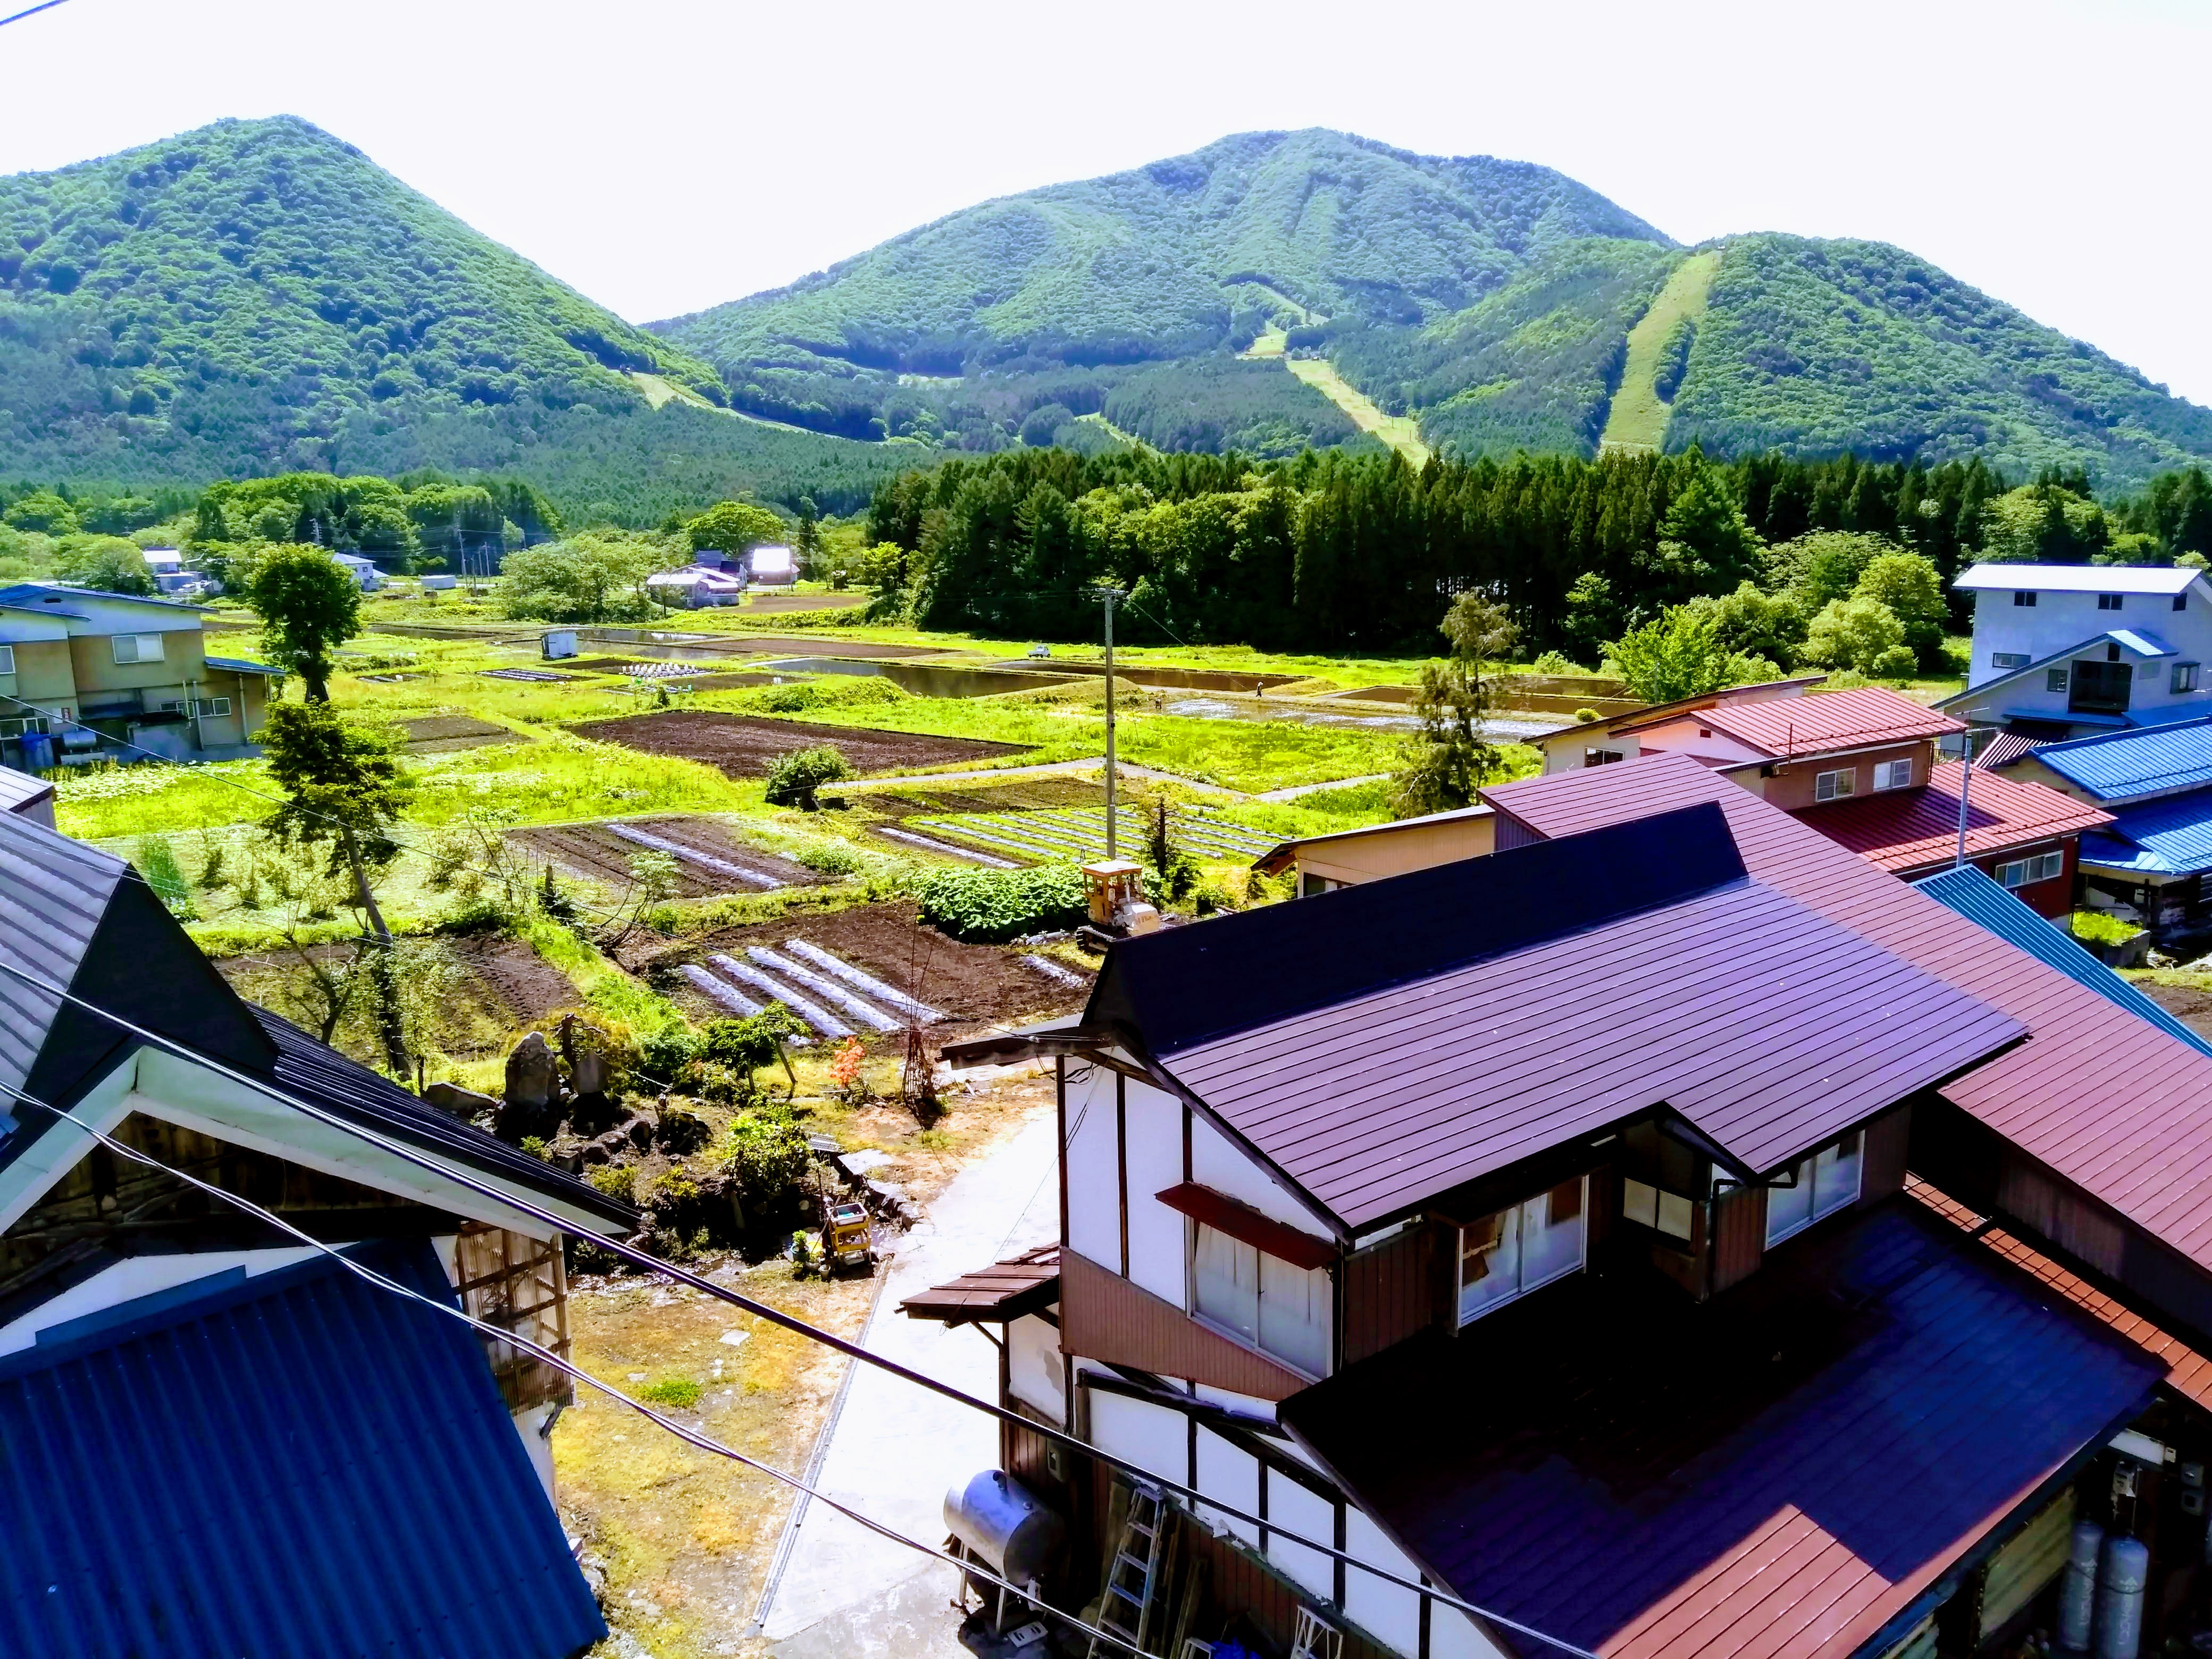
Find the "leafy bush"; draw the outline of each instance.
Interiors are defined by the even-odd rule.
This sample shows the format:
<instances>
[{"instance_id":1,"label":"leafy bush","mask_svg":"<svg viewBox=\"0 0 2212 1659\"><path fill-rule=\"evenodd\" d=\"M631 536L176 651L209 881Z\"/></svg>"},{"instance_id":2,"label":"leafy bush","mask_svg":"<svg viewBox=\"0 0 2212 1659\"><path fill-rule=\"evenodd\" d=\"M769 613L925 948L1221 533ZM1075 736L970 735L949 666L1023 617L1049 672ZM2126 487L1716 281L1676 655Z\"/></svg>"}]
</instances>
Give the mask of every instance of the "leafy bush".
<instances>
[{"instance_id":1,"label":"leafy bush","mask_svg":"<svg viewBox=\"0 0 2212 1659\"><path fill-rule=\"evenodd\" d=\"M197 911L191 892L166 836L147 836L138 842L136 862L147 884L175 915L188 921L197 916Z\"/></svg>"},{"instance_id":2,"label":"leafy bush","mask_svg":"<svg viewBox=\"0 0 2212 1659\"><path fill-rule=\"evenodd\" d=\"M650 576L682 561L659 537L589 531L564 541L518 550L506 558L500 585L501 609L507 617L553 622L589 623L644 619L656 610L646 597L643 584Z\"/></svg>"},{"instance_id":3,"label":"leafy bush","mask_svg":"<svg viewBox=\"0 0 2212 1659\"><path fill-rule=\"evenodd\" d=\"M602 1194L629 1204L635 1203L635 1170L629 1165L606 1164L592 1169L587 1176L591 1185Z\"/></svg>"},{"instance_id":4,"label":"leafy bush","mask_svg":"<svg viewBox=\"0 0 2212 1659\"><path fill-rule=\"evenodd\" d=\"M833 876L844 876L854 873L864 868L864 860L853 849L840 846L802 848L793 854L797 862L819 873Z\"/></svg>"},{"instance_id":5,"label":"leafy bush","mask_svg":"<svg viewBox=\"0 0 2212 1659\"><path fill-rule=\"evenodd\" d=\"M1084 879L1073 864L1047 864L1020 871L941 870L925 876L916 884L920 920L958 939L981 942L1003 942L1026 933L1078 926L1087 918Z\"/></svg>"},{"instance_id":6,"label":"leafy bush","mask_svg":"<svg viewBox=\"0 0 2212 1659\"><path fill-rule=\"evenodd\" d=\"M1877 600L1863 597L1830 601L1812 620L1801 654L1804 661L1820 666L1853 669L1866 674L1886 676L1893 672L1883 665L1892 649L1904 650L1908 659L1912 655L1905 645L1905 627L1887 606ZM1909 660L1904 672L1912 672Z\"/></svg>"},{"instance_id":7,"label":"leafy bush","mask_svg":"<svg viewBox=\"0 0 2212 1659\"><path fill-rule=\"evenodd\" d=\"M807 1176L812 1156L805 1133L788 1115L766 1109L738 1112L731 1121L723 1140L728 1153L727 1168L749 1209L775 1209Z\"/></svg>"},{"instance_id":8,"label":"leafy bush","mask_svg":"<svg viewBox=\"0 0 2212 1659\"><path fill-rule=\"evenodd\" d=\"M2088 909L2074 911L2070 918L2070 928L2075 938L2086 943L2110 946L2124 945L2135 938L2142 930L2140 927L2104 912Z\"/></svg>"},{"instance_id":9,"label":"leafy bush","mask_svg":"<svg viewBox=\"0 0 2212 1659\"><path fill-rule=\"evenodd\" d=\"M1541 653L1531 665L1532 672L1549 676L1571 676L1582 674L1583 671L1563 653L1554 649Z\"/></svg>"},{"instance_id":10,"label":"leafy bush","mask_svg":"<svg viewBox=\"0 0 2212 1659\"><path fill-rule=\"evenodd\" d=\"M810 811L818 809L816 792L822 785L851 777L854 770L841 751L830 745L822 745L798 750L781 757L772 765L767 775L765 798L769 805L797 806Z\"/></svg>"}]
</instances>

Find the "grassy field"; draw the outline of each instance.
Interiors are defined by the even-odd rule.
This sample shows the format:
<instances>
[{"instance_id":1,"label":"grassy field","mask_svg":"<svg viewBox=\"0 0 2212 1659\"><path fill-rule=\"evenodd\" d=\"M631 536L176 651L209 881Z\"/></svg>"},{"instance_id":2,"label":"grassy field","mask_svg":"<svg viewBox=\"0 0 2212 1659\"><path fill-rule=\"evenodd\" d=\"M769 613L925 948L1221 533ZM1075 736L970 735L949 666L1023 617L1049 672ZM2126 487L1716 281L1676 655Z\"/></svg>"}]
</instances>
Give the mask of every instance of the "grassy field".
<instances>
[{"instance_id":1,"label":"grassy field","mask_svg":"<svg viewBox=\"0 0 2212 1659\"><path fill-rule=\"evenodd\" d=\"M1386 416L1376 405L1343 380L1332 365L1318 359L1285 359L1291 372L1333 401L1362 429L1398 450L1416 469L1426 464L1431 452L1419 438L1418 421L1412 417Z\"/></svg>"},{"instance_id":2,"label":"grassy field","mask_svg":"<svg viewBox=\"0 0 2212 1659\"><path fill-rule=\"evenodd\" d=\"M1686 319L1694 324L1703 314L1722 258L1719 250L1694 255L1680 264L1627 337L1627 356L1620 386L1613 398L1600 449L1656 450L1663 445L1671 415L1671 403L1660 396L1655 384L1665 349L1677 325Z\"/></svg>"}]
</instances>

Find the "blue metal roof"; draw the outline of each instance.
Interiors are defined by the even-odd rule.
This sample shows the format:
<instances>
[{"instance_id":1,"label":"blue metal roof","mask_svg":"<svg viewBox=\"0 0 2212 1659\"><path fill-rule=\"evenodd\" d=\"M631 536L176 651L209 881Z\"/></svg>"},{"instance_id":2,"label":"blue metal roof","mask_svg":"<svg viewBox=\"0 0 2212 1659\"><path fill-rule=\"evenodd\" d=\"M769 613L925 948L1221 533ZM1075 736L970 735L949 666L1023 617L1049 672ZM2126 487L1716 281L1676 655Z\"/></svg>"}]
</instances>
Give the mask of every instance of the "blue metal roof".
<instances>
[{"instance_id":1,"label":"blue metal roof","mask_svg":"<svg viewBox=\"0 0 2212 1659\"><path fill-rule=\"evenodd\" d=\"M137 594L127 594L61 583L24 582L0 590L0 603L23 608L21 602L27 598L58 595L112 600L198 612L207 611L210 607Z\"/></svg>"},{"instance_id":2,"label":"blue metal roof","mask_svg":"<svg viewBox=\"0 0 2212 1659\"><path fill-rule=\"evenodd\" d=\"M2035 759L2103 800L2116 800L2195 786L2212 785L2212 715L2198 715L2189 719L2118 732L2045 744L2035 751Z\"/></svg>"},{"instance_id":3,"label":"blue metal roof","mask_svg":"<svg viewBox=\"0 0 2212 1659\"><path fill-rule=\"evenodd\" d=\"M155 1296L50 1332L37 1347L0 1358L0 1650L21 1659L318 1659L404 1654L430 1659L572 1659L607 1633L471 1333L321 1259L249 1280L226 1274L198 1297ZM369 1264L428 1295L453 1296L428 1243L409 1240L360 1247Z\"/></svg>"},{"instance_id":4,"label":"blue metal roof","mask_svg":"<svg viewBox=\"0 0 2212 1659\"><path fill-rule=\"evenodd\" d=\"M2114 823L2107 830L2083 834L2080 856L2082 863L2142 873L2184 875L2212 869L2212 789L2117 809Z\"/></svg>"},{"instance_id":5,"label":"blue metal roof","mask_svg":"<svg viewBox=\"0 0 2212 1659\"><path fill-rule=\"evenodd\" d=\"M1911 884L1949 908L2208 1056L2212 1056L2212 1043L2092 955L2057 926L2041 916L1977 867L1970 866L1920 879Z\"/></svg>"},{"instance_id":6,"label":"blue metal roof","mask_svg":"<svg viewBox=\"0 0 2212 1659\"><path fill-rule=\"evenodd\" d=\"M2145 657L2161 657L2175 654L2174 649L2153 636L2134 629L2117 629L2107 631L2106 637Z\"/></svg>"},{"instance_id":7,"label":"blue metal roof","mask_svg":"<svg viewBox=\"0 0 2212 1659\"><path fill-rule=\"evenodd\" d=\"M284 672L281 669L247 659L217 656L210 654L204 658L208 666L242 673L276 676Z\"/></svg>"}]
</instances>

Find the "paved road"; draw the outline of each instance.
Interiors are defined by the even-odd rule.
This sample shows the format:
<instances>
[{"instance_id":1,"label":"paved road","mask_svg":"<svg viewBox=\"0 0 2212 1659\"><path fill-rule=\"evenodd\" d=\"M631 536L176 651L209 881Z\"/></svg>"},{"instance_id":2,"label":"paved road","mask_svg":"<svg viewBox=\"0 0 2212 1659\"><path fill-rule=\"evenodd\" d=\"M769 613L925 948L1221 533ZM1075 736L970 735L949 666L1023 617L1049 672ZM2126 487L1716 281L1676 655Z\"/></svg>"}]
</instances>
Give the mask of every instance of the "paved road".
<instances>
[{"instance_id":1,"label":"paved road","mask_svg":"<svg viewBox=\"0 0 2212 1659\"><path fill-rule=\"evenodd\" d=\"M908 1319L896 1312L899 1300L918 1290L1053 1238L1058 1230L1054 1121L1048 1109L994 1155L961 1172L930 1208L928 1221L905 1236L863 1338L867 1348L988 1400L997 1398L997 1349L981 1334ZM955 1582L951 1568L871 1534L822 1504L808 1505L761 1626L778 1659L936 1659L963 1655L949 1603ZM994 1420L866 1366L849 1376L817 1478L817 1486L914 1538L939 1545L945 1534L941 1503L947 1488L996 1463L997 1432Z\"/></svg>"}]
</instances>

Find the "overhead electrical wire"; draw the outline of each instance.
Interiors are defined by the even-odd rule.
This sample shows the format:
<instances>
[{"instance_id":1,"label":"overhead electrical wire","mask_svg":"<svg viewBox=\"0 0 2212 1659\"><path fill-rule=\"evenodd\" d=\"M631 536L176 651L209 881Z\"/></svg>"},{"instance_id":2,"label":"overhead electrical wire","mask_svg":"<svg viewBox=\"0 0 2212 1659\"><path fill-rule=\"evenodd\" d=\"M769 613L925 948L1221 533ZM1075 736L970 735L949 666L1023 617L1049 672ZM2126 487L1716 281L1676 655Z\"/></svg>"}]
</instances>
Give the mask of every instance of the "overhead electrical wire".
<instances>
[{"instance_id":1,"label":"overhead electrical wire","mask_svg":"<svg viewBox=\"0 0 2212 1659\"><path fill-rule=\"evenodd\" d=\"M1180 1498L1253 1526L1388 1583L1498 1626L1542 1642L1578 1659L1599 1657L1532 1626L1375 1565L1334 1546L1309 1538L1044 1424L970 1395L798 1317L622 1242L594 1237L594 1246L648 1272L659 1273L783 1328L1012 1426L1039 1436ZM273 1080L253 1076L144 1026L2 957L0 972L93 1015L118 1030L258 1093L273 1096L312 1120L377 1147L392 1157L562 1233L574 1231L574 1224L545 1207L288 1091Z\"/></svg>"},{"instance_id":2,"label":"overhead electrical wire","mask_svg":"<svg viewBox=\"0 0 2212 1659\"><path fill-rule=\"evenodd\" d=\"M43 0L42 3L37 4L7 16L0 17L0 27L13 23L42 12L49 10L66 3L66 0Z\"/></svg>"},{"instance_id":3,"label":"overhead electrical wire","mask_svg":"<svg viewBox=\"0 0 2212 1659\"><path fill-rule=\"evenodd\" d=\"M980 1562L967 1560L901 1532L790 1474L674 1420L534 1340L403 1285L253 1202L121 1142L61 1109L13 1087L6 1091L21 1103L40 1108L94 1139L117 1157L174 1177L234 1207L328 1256L369 1285L450 1317L486 1336L526 1352L575 1381L596 1389L694 1447L764 1474L884 1538L984 1579L1028 1601L1030 1593ZM1142 1652L1133 1643L1074 1616L1048 1607L1048 1615L1136 1655Z\"/></svg>"}]
</instances>

